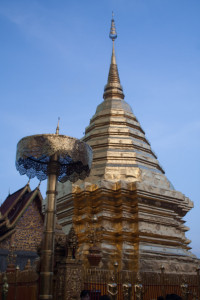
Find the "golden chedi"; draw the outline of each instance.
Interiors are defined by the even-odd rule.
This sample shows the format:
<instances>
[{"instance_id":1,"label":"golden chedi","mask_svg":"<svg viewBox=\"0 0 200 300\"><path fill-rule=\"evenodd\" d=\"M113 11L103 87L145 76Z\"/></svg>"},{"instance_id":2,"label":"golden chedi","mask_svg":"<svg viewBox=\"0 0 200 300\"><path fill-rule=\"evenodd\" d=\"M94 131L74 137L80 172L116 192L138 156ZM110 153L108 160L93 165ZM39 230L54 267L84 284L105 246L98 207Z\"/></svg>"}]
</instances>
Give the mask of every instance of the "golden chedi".
<instances>
[{"instance_id":1,"label":"golden chedi","mask_svg":"<svg viewBox=\"0 0 200 300\"><path fill-rule=\"evenodd\" d=\"M79 255L88 266L87 255L91 245L89 237L92 226L92 219L94 215L98 217L97 228L98 238L97 245L101 248L102 256L100 267L105 268L112 268L114 262L117 261L120 269L147 272L159 272L162 265L167 273L185 273L190 274L195 273L198 260L190 251L189 241L184 234L188 229L184 224L183 218L193 206L193 202L180 192L175 190L166 176L155 155L145 134L131 108L124 100L124 95L119 77L114 48L114 42L117 36L114 21L112 17L110 37L113 42L112 54L108 80L103 93L104 101L97 107L95 115L91 118L89 126L85 129L85 135L82 140L88 143L93 148L93 161L90 176L84 180L79 180L76 184L66 183L59 183L57 201L57 216L59 222L67 234L73 222L79 241Z\"/></svg>"}]
</instances>

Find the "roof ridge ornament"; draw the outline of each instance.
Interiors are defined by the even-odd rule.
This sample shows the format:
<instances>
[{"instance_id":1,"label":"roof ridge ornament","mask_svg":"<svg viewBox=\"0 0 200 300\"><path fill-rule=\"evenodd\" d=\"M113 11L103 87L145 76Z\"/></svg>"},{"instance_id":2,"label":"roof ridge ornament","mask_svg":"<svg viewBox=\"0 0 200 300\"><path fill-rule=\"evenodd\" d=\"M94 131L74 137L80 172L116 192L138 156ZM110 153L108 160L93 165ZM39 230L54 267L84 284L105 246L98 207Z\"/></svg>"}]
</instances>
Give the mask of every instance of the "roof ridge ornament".
<instances>
[{"instance_id":1,"label":"roof ridge ornament","mask_svg":"<svg viewBox=\"0 0 200 300\"><path fill-rule=\"evenodd\" d=\"M56 129L56 134L59 135L59 125L60 117L58 117L58 121Z\"/></svg>"}]
</instances>

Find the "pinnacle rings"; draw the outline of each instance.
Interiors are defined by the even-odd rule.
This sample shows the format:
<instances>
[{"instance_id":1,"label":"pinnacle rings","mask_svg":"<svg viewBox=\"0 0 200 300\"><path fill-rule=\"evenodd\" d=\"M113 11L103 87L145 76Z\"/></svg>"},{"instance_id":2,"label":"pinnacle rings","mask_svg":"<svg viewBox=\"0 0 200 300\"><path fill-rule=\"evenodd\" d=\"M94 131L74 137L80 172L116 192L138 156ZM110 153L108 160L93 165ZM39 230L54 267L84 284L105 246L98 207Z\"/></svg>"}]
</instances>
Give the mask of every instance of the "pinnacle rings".
<instances>
[{"instance_id":1,"label":"pinnacle rings","mask_svg":"<svg viewBox=\"0 0 200 300\"><path fill-rule=\"evenodd\" d=\"M110 84L109 82L109 87L106 89L112 88L118 88L116 89L120 88L118 89L123 90L122 86L120 85L122 84L112 82ZM105 90L107 86L106 84L104 88Z\"/></svg>"},{"instance_id":2,"label":"pinnacle rings","mask_svg":"<svg viewBox=\"0 0 200 300\"><path fill-rule=\"evenodd\" d=\"M117 34L115 26L114 18L112 16L111 23L111 27L109 36L112 40L113 41L117 38Z\"/></svg>"},{"instance_id":3,"label":"pinnacle rings","mask_svg":"<svg viewBox=\"0 0 200 300\"><path fill-rule=\"evenodd\" d=\"M111 88L108 88L105 90L103 95L104 99L104 100L115 99L119 99L123 100L124 99L124 95L123 90L118 88L114 88L110 87Z\"/></svg>"}]
</instances>

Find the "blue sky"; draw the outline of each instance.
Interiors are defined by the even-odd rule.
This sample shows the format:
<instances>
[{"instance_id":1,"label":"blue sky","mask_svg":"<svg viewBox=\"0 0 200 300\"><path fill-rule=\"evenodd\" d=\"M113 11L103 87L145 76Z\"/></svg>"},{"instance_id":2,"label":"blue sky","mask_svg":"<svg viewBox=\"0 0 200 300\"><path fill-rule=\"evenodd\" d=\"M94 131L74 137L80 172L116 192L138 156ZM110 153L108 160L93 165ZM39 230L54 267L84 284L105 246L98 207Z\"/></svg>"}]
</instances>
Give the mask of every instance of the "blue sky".
<instances>
[{"instance_id":1,"label":"blue sky","mask_svg":"<svg viewBox=\"0 0 200 300\"><path fill-rule=\"evenodd\" d=\"M0 92L1 105L0 114L1 139L0 180L0 203L5 199L10 188L11 193L20 188L27 182L27 178L18 174L15 168L16 144L22 137L34 134L55 132L58 115L60 119L60 133L81 138L98 104L102 101L103 89L106 84L111 54L111 42L108 37L112 10L114 11L118 37L116 41L116 54L120 77L124 90L126 100L131 106L168 177L176 189L188 196L194 203L195 207L186 217L187 225L191 228L187 235L192 241L193 252L200 257L199 220L200 210L200 194L199 190L200 174L200 83L200 1L172 0L117 0L85 1L52 0L28 1L0 0L0 63L1 69ZM38 184L37 180L31 180L32 189ZM43 196L45 193L46 181L42 185Z\"/></svg>"}]
</instances>

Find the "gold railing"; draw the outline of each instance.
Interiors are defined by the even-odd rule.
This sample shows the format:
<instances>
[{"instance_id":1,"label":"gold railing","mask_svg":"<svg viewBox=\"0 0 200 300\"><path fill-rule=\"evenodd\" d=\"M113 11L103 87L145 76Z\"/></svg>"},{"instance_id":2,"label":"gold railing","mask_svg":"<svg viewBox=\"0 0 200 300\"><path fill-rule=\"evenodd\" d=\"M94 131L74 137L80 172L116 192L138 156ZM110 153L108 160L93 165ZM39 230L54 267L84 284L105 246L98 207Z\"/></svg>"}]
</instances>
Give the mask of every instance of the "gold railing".
<instances>
[{"instance_id":1,"label":"gold railing","mask_svg":"<svg viewBox=\"0 0 200 300\"><path fill-rule=\"evenodd\" d=\"M195 275L166 274L162 268L160 273L140 273L139 275L129 271L122 271L118 272L99 269L97 268L85 270L84 281L84 288L91 291L91 299L95 299L98 300L100 295L107 294L111 297L112 300L131 300L129 299L138 300L144 300L157 299L158 296L162 296L164 297L168 294L176 294L181 296L185 300L195 300L200 299L200 282L199 269Z\"/></svg>"},{"instance_id":2,"label":"gold railing","mask_svg":"<svg viewBox=\"0 0 200 300\"><path fill-rule=\"evenodd\" d=\"M36 271L30 266L21 271L18 267L17 267L12 270L8 270L4 273L0 273L0 300L37 300L38 298L38 292L39 288L38 279L39 277Z\"/></svg>"}]
</instances>

